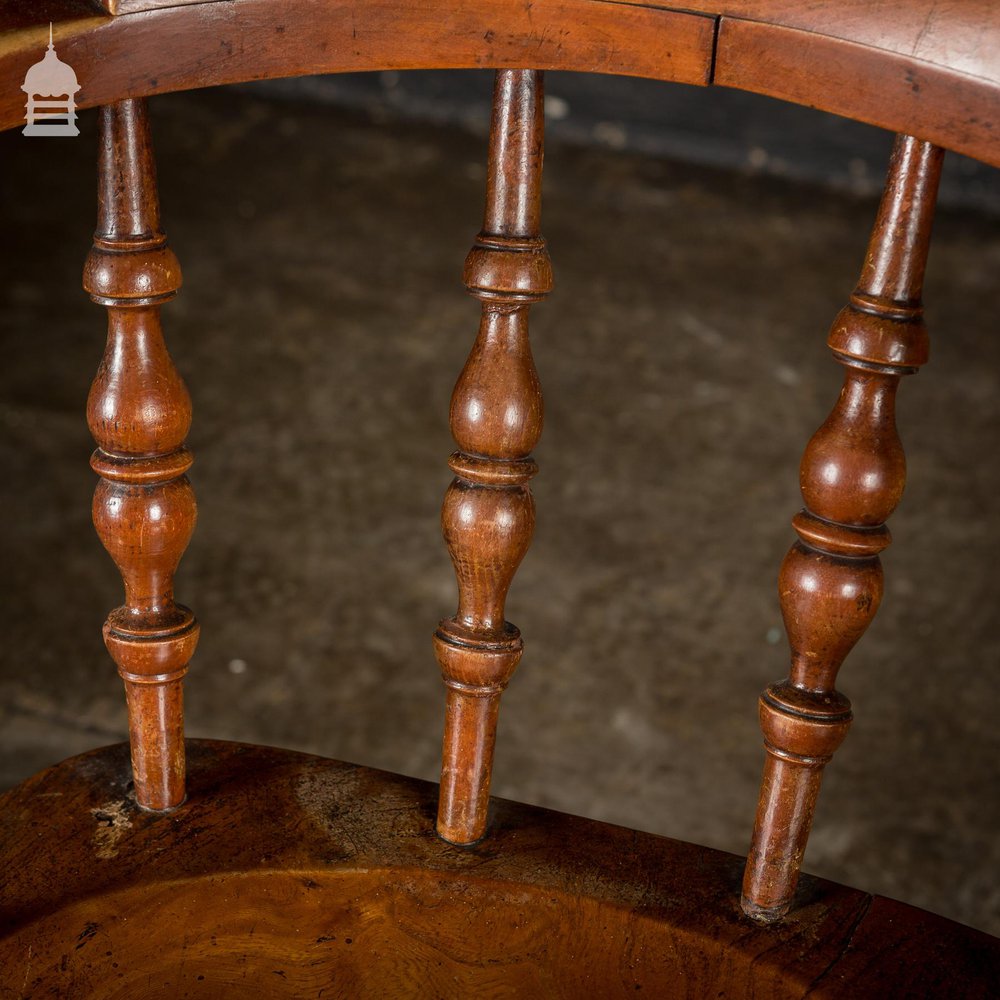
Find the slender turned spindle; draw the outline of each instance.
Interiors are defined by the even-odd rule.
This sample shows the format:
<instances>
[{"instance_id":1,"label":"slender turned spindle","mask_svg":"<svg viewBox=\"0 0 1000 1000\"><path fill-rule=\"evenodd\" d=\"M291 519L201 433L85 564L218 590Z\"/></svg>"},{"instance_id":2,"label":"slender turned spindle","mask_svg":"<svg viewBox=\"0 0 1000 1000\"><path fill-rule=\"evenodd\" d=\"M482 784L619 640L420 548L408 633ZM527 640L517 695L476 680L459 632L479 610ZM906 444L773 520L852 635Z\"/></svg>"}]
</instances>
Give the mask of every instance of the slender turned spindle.
<instances>
[{"instance_id":1,"label":"slender turned spindle","mask_svg":"<svg viewBox=\"0 0 1000 1000\"><path fill-rule=\"evenodd\" d=\"M461 845L475 842L484 835L500 696L520 659L523 646L519 631L504 618L506 596L514 574L529 545L534 527L534 503L527 484L538 468L530 456L542 430L542 396L528 341L529 306L552 290L549 256L540 233L540 195L543 154L542 72L503 69L496 74L484 225L465 263L464 280L471 294L482 301L482 318L478 336L452 396L451 429L459 449L449 460L455 475L444 500L441 523L458 579L459 601L456 616L441 622L433 640L447 690L441 788L437 829L442 838Z\"/></svg>"},{"instance_id":2,"label":"slender turned spindle","mask_svg":"<svg viewBox=\"0 0 1000 1000\"><path fill-rule=\"evenodd\" d=\"M140 806L156 810L174 808L184 800L185 767L183 741L182 680L198 640L199 628L190 610L173 601L173 575L194 530L197 506L185 473L193 460L184 443L191 421L191 399L164 345L159 314L161 304L173 298L182 282L178 262L161 231L153 154L144 100L125 100L101 109L100 127L98 227L84 270L84 287L95 302L108 308L109 326L107 347L88 399L88 423L97 445L90 464L101 477L94 496L93 517L99 537L122 573L126 604L112 611L104 627L104 639L124 682L128 707L135 794Z\"/></svg>"},{"instance_id":3,"label":"slender turned spindle","mask_svg":"<svg viewBox=\"0 0 1000 1000\"><path fill-rule=\"evenodd\" d=\"M905 459L895 423L895 395L901 377L915 372L928 358L928 337L920 301L943 150L908 136L897 136L885 189L858 286L833 325L827 342L847 374L836 408L807 446L799 472L805 508L792 521L799 538L783 563L779 578L780 601L791 648L790 678L768 688L760 698L760 718L767 752L756 824L744 878L742 903L745 913L761 921L776 921L787 913L794 893L823 769L845 737L852 718L850 702L834 688L839 667L875 615L882 595L882 568L878 553L891 542L885 522L900 500L905 482Z\"/></svg>"}]
</instances>

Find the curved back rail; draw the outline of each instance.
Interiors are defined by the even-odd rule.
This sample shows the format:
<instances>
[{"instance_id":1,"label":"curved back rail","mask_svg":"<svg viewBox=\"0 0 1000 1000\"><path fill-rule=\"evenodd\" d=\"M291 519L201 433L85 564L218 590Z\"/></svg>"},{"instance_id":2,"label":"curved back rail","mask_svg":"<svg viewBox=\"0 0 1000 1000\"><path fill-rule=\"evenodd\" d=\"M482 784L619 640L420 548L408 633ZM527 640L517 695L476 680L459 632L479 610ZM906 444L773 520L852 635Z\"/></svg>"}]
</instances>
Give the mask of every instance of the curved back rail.
<instances>
[{"instance_id":1,"label":"curved back rail","mask_svg":"<svg viewBox=\"0 0 1000 1000\"><path fill-rule=\"evenodd\" d=\"M900 0L878 6L864 0L804 4L795 0L687 0L673 8L668 2L627 3L608 0L367 0L335 4L316 0L231 0L160 7L161 0L121 0L122 8L151 8L113 16L82 0L55 0L39 5L3 0L0 11L0 128L13 128L24 120L21 80L47 45L50 20L59 56L75 68L82 85L76 104L83 109L125 98L243 81L323 73L388 69L497 67L595 72L742 89L821 109L916 137L1000 167L1000 7L990 0L962 0L943 6L935 0Z\"/></svg>"}]
</instances>

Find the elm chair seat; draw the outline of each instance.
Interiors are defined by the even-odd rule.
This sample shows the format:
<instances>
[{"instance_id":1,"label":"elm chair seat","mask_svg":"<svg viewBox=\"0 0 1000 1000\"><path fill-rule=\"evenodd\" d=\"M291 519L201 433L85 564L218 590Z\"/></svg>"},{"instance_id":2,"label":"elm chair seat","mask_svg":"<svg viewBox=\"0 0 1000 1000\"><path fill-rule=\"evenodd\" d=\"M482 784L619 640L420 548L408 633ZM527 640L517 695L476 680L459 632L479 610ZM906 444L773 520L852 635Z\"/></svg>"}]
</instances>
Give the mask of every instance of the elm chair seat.
<instances>
[{"instance_id":1,"label":"elm chair seat","mask_svg":"<svg viewBox=\"0 0 1000 1000\"><path fill-rule=\"evenodd\" d=\"M489 838L471 849L451 846L434 834L436 786L383 772L283 750L211 741L191 741L188 802L166 816L140 810L131 792L128 748L121 745L82 755L39 774L0 799L5 822L0 834L0 992L1 996L99 998L576 997L988 997L1000 971L1000 950L994 938L904 904L804 876L801 906L777 928L754 925L742 915L737 904L743 859L723 852L497 799Z\"/></svg>"}]
</instances>

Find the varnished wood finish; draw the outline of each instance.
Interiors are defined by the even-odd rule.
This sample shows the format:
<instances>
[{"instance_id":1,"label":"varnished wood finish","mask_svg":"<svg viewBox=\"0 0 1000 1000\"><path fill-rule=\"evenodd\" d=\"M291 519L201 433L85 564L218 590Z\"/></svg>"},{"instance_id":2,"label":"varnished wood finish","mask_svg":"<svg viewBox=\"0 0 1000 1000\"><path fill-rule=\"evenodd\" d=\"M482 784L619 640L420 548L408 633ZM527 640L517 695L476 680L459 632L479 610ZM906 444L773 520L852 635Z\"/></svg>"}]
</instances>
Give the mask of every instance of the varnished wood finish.
<instances>
[{"instance_id":1,"label":"varnished wood finish","mask_svg":"<svg viewBox=\"0 0 1000 1000\"><path fill-rule=\"evenodd\" d=\"M803 905L779 927L754 927L735 904L742 862L738 856L499 800L490 838L475 848L455 848L434 835L434 785L287 751L194 741L188 748L190 797L177 811L163 815L141 811L129 791L128 752L123 746L93 752L41 773L0 800L0 997L130 998L402 1000L406 998L656 998L664 1000L904 997L985 1000L1000 977L1000 941L913 908L805 876Z\"/></svg>"},{"instance_id":2,"label":"varnished wood finish","mask_svg":"<svg viewBox=\"0 0 1000 1000\"><path fill-rule=\"evenodd\" d=\"M212 2L212 0L95 0L111 14L124 14L166 7L174 7L186 4Z\"/></svg>"},{"instance_id":3,"label":"varnished wood finish","mask_svg":"<svg viewBox=\"0 0 1000 1000\"><path fill-rule=\"evenodd\" d=\"M1000 98L1000 7L991 0L955 0L944 8L939 0L900 0L887 7L864 0L801 3L796 0L691 0L685 3L596 0L552 0L528 5L517 0L372 0L343 4L304 0L231 0L180 5L112 17L79 0L49 0L43 5L0 0L0 128L14 127L24 119L19 85L28 66L41 56L51 18L60 57L74 67L83 86L77 102L82 109L116 99L253 79L355 70L451 67L504 67L614 73L753 90L917 136L1000 166L996 108Z\"/></svg>"},{"instance_id":4,"label":"varnished wood finish","mask_svg":"<svg viewBox=\"0 0 1000 1000\"><path fill-rule=\"evenodd\" d=\"M90 463L102 478L95 493L92 516L99 536L123 575L126 604L111 613L104 628L104 639L125 683L137 800L145 807L159 810L177 806L184 798L182 680L198 640L198 626L190 610L173 601L173 575L192 534L196 517L195 498L185 473L193 460L184 443L192 418L188 392L165 347L160 322L160 306L174 297L181 283L180 267L161 230L153 155L144 101L126 100L102 109L99 172L99 218L94 243L84 269L84 286L95 302L108 307L108 344L88 400L88 424L98 446Z\"/></svg>"},{"instance_id":5,"label":"varnished wood finish","mask_svg":"<svg viewBox=\"0 0 1000 1000\"><path fill-rule=\"evenodd\" d=\"M9 28L0 51L0 129L24 123L24 100L19 88L27 68L41 57L47 43L49 18L55 23L55 42L59 57L74 67L82 84L76 105L84 109L122 98L250 80L335 72L443 67L557 69L652 77L702 85L710 81L715 24L711 17L589 0L547 0L529 5L522 0L365 0L360 3L330 3L323 0L231 0L171 7L112 17L73 0L51 0L47 15L25 11L19 0L0 0L0 31ZM15 80L13 92L1 86Z\"/></svg>"},{"instance_id":6,"label":"varnished wood finish","mask_svg":"<svg viewBox=\"0 0 1000 1000\"><path fill-rule=\"evenodd\" d=\"M534 503L527 483L538 469L531 455L542 431L542 395L528 340L528 309L552 289L552 272L540 225L543 148L543 77L538 71L500 70L496 77L489 151L486 208L483 227L465 263L464 280L471 294L483 301L480 331L451 398L451 430L459 449L449 461L455 477L446 494L442 514L443 531L459 582L459 605L454 617L440 623L433 642L447 690L438 832L453 844L478 841L485 831L496 727L501 695L522 655L520 631L504 619L505 601L513 576L529 545L534 527Z\"/></svg>"},{"instance_id":7,"label":"varnished wood finish","mask_svg":"<svg viewBox=\"0 0 1000 1000\"><path fill-rule=\"evenodd\" d=\"M764 921L779 919L790 907L809 831L822 770L844 738L851 721L851 703L835 689L837 670L876 614L882 595L882 568L878 553L890 543L886 521L901 499L905 480L905 459L895 424L895 395L901 376L914 372L927 360L929 342L920 301L943 150L902 135L894 147L886 186L858 286L832 326L827 343L846 370L844 385L834 411L808 444L799 470L805 509L792 520L799 537L783 563L778 589L793 660L788 679L767 689L760 699L760 715L767 753L760 803L743 888L743 910Z\"/></svg>"},{"instance_id":8,"label":"varnished wood finish","mask_svg":"<svg viewBox=\"0 0 1000 1000\"><path fill-rule=\"evenodd\" d=\"M975 4L956 4L945 17L928 10L926 33L914 28L886 40L894 46L890 56L883 48L860 42L827 33L727 17L720 19L715 83L815 107L895 131L905 131L1000 167L997 108L1000 104L1000 83L986 87L976 72L977 68L997 78L996 58L1000 50L1000 4L977 10ZM860 37L886 41L876 28L899 25L898 15L866 0L867 12L855 10L853 19L842 24L858 26ZM838 10L837 2L799 6L803 9L821 7L829 14ZM914 14L907 8L930 7L931 3L895 5L906 15ZM904 46L912 41L910 52Z\"/></svg>"},{"instance_id":9,"label":"varnished wood finish","mask_svg":"<svg viewBox=\"0 0 1000 1000\"><path fill-rule=\"evenodd\" d=\"M692 0L683 4L602 0L376 0L339 4L310 0L102 0L106 13L86 0L0 1L0 129L21 125L23 74L44 50L51 19L57 50L84 84L77 105L102 110L101 216L84 284L109 313L109 343L88 407L97 450L94 523L125 579L126 605L110 614L104 636L127 686L135 793L122 750L99 751L33 778L0 801L0 992L5 996L299 996L331 990L338 996L759 996L995 996L998 942L894 903L798 876L822 772L852 722L850 704L834 687L839 667L876 612L883 587L878 552L890 542L884 522L900 500L905 468L893 411L898 380L927 360L920 291L942 151L932 141L1000 166L1000 8L990 0L899 0L890 12L865 0ZM582 70L742 88L813 106L921 137L900 139L861 281L828 340L847 372L839 403L807 449L802 468L803 511L778 584L793 656L789 679L766 690L759 704L767 751L760 807L743 885L743 910L762 923L787 915L798 883L798 907L778 926L754 927L736 908L740 860L694 847L502 803L483 845L499 696L522 655L520 635L503 615L507 591L532 534L531 451L541 431L541 399L527 338L527 308L552 286L539 224L542 70ZM432 791L413 782L278 751L203 745L196 748L193 798L184 805L181 681L199 635L192 613L173 602L172 577L194 527L195 504L186 476L190 402L161 338L159 309L180 287L180 270L160 231L144 95L245 80L351 70L499 66L485 225L465 265L468 288L483 302L483 326L452 399L455 479L444 502L443 525L459 583L459 608L437 631L434 643L448 690L441 794L434 838Z\"/></svg>"}]
</instances>

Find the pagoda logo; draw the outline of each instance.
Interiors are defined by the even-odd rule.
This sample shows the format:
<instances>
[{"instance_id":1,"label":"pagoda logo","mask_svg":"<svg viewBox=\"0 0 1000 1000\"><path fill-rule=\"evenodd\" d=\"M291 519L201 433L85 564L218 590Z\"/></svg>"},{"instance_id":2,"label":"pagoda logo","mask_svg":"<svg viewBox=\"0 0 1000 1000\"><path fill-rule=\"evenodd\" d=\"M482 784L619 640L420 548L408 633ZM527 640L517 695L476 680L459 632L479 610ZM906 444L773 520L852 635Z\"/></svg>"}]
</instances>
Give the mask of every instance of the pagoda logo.
<instances>
[{"instance_id":1,"label":"pagoda logo","mask_svg":"<svg viewBox=\"0 0 1000 1000\"><path fill-rule=\"evenodd\" d=\"M27 72L21 89L27 94L25 136L79 136L76 120L75 94L81 89L73 69L57 57L52 38L52 26L50 22L50 35L48 47L43 59L30 67Z\"/></svg>"}]
</instances>

